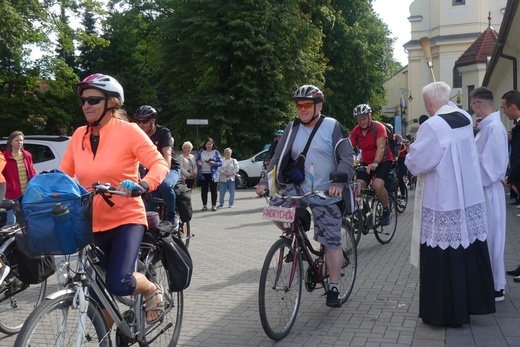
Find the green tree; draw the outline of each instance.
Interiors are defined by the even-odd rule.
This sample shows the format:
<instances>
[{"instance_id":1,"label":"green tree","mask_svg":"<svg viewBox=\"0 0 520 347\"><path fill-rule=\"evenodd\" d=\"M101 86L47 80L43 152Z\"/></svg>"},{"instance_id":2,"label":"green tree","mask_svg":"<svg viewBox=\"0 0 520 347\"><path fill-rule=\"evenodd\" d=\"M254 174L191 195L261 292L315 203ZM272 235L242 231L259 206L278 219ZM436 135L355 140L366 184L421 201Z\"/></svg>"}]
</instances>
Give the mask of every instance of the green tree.
<instances>
[{"instance_id":1,"label":"green tree","mask_svg":"<svg viewBox=\"0 0 520 347\"><path fill-rule=\"evenodd\" d=\"M218 144L232 145L242 153L250 153L262 146L266 139L271 139L273 130L283 127L295 114L288 100L296 87L305 81L323 85L324 58L320 51L322 35L307 15L302 15L300 8L301 1L256 1L230 2L223 0L199 0L178 3L171 15L161 21L161 31L164 35L165 64L170 64L169 70L165 70L165 78L170 82L179 122L189 118L209 119L209 125L203 129L203 137L212 136Z\"/></svg>"}]
</instances>

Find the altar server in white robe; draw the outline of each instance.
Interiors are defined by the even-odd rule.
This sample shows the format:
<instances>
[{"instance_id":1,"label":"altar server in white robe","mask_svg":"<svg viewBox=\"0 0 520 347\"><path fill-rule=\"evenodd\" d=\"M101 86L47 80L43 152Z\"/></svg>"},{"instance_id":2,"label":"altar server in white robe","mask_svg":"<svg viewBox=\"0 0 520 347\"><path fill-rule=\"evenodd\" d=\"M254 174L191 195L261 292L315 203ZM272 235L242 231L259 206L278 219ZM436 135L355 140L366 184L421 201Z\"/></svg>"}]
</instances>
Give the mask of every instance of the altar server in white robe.
<instances>
[{"instance_id":1,"label":"altar server in white robe","mask_svg":"<svg viewBox=\"0 0 520 347\"><path fill-rule=\"evenodd\" d=\"M486 204L488 223L488 231L487 242L494 279L495 301L503 301L506 282L504 257L506 230L506 203L505 192L503 183L509 162L508 153L508 143L507 132L501 120L500 111L495 111L492 91L485 87L478 87L470 93L471 105L476 116L482 119L478 125L479 131L475 139L479 157L480 169Z\"/></svg>"},{"instance_id":2,"label":"altar server in white robe","mask_svg":"<svg viewBox=\"0 0 520 347\"><path fill-rule=\"evenodd\" d=\"M427 324L438 326L459 327L470 321L470 315L495 313L493 278L486 240L487 236L487 216L478 158L471 118L448 100L451 88L445 82L435 82L423 87L423 101L430 118L420 126L415 142L411 145L405 163L413 175L420 175L424 180L416 194L422 194L422 208L420 208L420 268L419 317Z\"/></svg>"}]
</instances>

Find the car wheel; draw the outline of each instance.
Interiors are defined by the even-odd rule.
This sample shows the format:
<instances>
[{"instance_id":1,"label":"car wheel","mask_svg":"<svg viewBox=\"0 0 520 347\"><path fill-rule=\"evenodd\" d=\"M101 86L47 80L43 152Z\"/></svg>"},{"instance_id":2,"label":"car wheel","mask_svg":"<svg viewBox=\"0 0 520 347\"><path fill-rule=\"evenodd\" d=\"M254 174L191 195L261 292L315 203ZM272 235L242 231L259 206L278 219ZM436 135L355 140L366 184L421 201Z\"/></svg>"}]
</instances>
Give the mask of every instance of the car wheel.
<instances>
[{"instance_id":1,"label":"car wheel","mask_svg":"<svg viewBox=\"0 0 520 347\"><path fill-rule=\"evenodd\" d=\"M242 189L247 187L247 180L244 180L243 176L240 174L236 174L235 179L235 184L237 189Z\"/></svg>"}]
</instances>

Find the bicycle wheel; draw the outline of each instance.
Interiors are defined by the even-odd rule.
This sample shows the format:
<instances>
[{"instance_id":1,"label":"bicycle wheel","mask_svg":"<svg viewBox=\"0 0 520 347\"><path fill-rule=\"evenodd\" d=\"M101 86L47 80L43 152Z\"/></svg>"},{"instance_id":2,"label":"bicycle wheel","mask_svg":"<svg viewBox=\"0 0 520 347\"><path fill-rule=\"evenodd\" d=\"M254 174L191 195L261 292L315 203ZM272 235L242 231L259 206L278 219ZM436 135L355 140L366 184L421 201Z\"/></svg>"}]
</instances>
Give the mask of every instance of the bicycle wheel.
<instances>
[{"instance_id":1,"label":"bicycle wheel","mask_svg":"<svg viewBox=\"0 0 520 347\"><path fill-rule=\"evenodd\" d=\"M376 239L382 244L385 244L390 242L394 236L397 226L397 221L398 215L397 208L394 196L391 194L389 194L388 199L389 199L390 219L390 224L382 227L380 220L383 213L383 207L380 201L377 199L376 206L376 223L374 228L373 228Z\"/></svg>"},{"instance_id":2,"label":"bicycle wheel","mask_svg":"<svg viewBox=\"0 0 520 347\"><path fill-rule=\"evenodd\" d=\"M261 322L264 330L268 337L277 341L283 339L290 331L296 319L301 299L302 289L303 267L300 253L295 253L290 239L282 238L275 242L268 252L262 268L259 287L259 310Z\"/></svg>"},{"instance_id":3,"label":"bicycle wheel","mask_svg":"<svg viewBox=\"0 0 520 347\"><path fill-rule=\"evenodd\" d=\"M395 192L396 200L396 204L397 210L399 213L403 213L405 210L407 206L408 198L408 189L405 185L404 194L405 195L400 194L400 188Z\"/></svg>"},{"instance_id":4,"label":"bicycle wheel","mask_svg":"<svg viewBox=\"0 0 520 347\"><path fill-rule=\"evenodd\" d=\"M110 330L109 330L101 309L95 302L87 298L88 305L86 318L84 322L82 331L78 334L78 330L80 319L82 314L77 305L73 305L75 293L68 293L51 300L45 300L38 306L34 310L29 316L18 335L14 345L23 347L28 346L76 346L78 335L81 337L81 346L110 346Z\"/></svg>"},{"instance_id":5,"label":"bicycle wheel","mask_svg":"<svg viewBox=\"0 0 520 347\"><path fill-rule=\"evenodd\" d=\"M357 249L353 232L353 229L346 223L344 223L341 231L342 243L342 247L344 258L344 262L341 270L339 284L339 298L342 304L346 302L352 292L357 272Z\"/></svg>"},{"instance_id":6,"label":"bicycle wheel","mask_svg":"<svg viewBox=\"0 0 520 347\"><path fill-rule=\"evenodd\" d=\"M190 226L190 222L184 222L180 221L178 230L174 232L174 236L182 240L186 247L188 248L190 242L191 234Z\"/></svg>"},{"instance_id":7,"label":"bicycle wheel","mask_svg":"<svg viewBox=\"0 0 520 347\"><path fill-rule=\"evenodd\" d=\"M345 217L343 222L345 228L351 230L352 236L354 240L356 246L359 244L362 233L363 227L362 216L361 218L362 211L359 210L352 214Z\"/></svg>"},{"instance_id":8,"label":"bicycle wheel","mask_svg":"<svg viewBox=\"0 0 520 347\"><path fill-rule=\"evenodd\" d=\"M409 180L409 186L410 190L414 190L416 185L416 180L417 180L416 176L411 176L411 178Z\"/></svg>"},{"instance_id":9,"label":"bicycle wheel","mask_svg":"<svg viewBox=\"0 0 520 347\"><path fill-rule=\"evenodd\" d=\"M158 259L149 269L148 276L152 276L150 279L159 284L163 287L164 312L161 318L147 334L147 340L156 339L152 344L159 346L164 346L173 347L177 345L181 330L183 315L183 292L172 292L169 290L167 273L161 261Z\"/></svg>"},{"instance_id":10,"label":"bicycle wheel","mask_svg":"<svg viewBox=\"0 0 520 347\"><path fill-rule=\"evenodd\" d=\"M14 259L15 242L6 248L4 260L11 269L9 274L0 286L0 332L7 334L13 334L18 333L29 315L34 309L43 299L45 294L47 281L44 281L39 284L29 285L24 283L16 276L18 273L18 267Z\"/></svg>"}]
</instances>

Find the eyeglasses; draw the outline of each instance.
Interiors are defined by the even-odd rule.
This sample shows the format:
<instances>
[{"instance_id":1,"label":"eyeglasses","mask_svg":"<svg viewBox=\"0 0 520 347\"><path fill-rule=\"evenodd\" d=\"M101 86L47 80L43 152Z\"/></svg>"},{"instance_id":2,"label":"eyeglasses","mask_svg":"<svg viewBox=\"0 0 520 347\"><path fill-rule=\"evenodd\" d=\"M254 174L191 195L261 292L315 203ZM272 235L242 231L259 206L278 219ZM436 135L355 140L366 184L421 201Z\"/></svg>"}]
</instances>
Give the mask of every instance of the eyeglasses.
<instances>
[{"instance_id":1,"label":"eyeglasses","mask_svg":"<svg viewBox=\"0 0 520 347\"><path fill-rule=\"evenodd\" d=\"M296 108L298 111L303 109L308 110L309 110L316 104L312 103L307 103L305 104L296 104Z\"/></svg>"},{"instance_id":2,"label":"eyeglasses","mask_svg":"<svg viewBox=\"0 0 520 347\"><path fill-rule=\"evenodd\" d=\"M141 124L148 124L150 121L149 117L148 119L138 120L136 120L136 123Z\"/></svg>"},{"instance_id":3,"label":"eyeglasses","mask_svg":"<svg viewBox=\"0 0 520 347\"><path fill-rule=\"evenodd\" d=\"M92 96L88 97L81 97L80 99L81 101L81 105L84 105L86 101L89 105L96 105L100 103L102 101L106 99L104 96Z\"/></svg>"}]
</instances>

